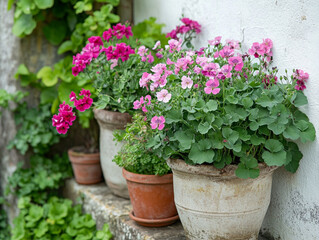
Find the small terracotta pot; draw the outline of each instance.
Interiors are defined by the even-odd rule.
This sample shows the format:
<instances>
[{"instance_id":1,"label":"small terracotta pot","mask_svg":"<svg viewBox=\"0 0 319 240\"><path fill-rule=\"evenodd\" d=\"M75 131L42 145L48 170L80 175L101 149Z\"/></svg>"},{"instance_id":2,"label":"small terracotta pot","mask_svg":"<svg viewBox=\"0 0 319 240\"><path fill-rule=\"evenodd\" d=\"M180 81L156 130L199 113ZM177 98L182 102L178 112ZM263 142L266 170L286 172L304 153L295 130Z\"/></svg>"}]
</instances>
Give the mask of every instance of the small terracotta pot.
<instances>
[{"instance_id":1,"label":"small terracotta pot","mask_svg":"<svg viewBox=\"0 0 319 240\"><path fill-rule=\"evenodd\" d=\"M75 177L75 179L77 183L86 185L98 183L102 181L102 171L100 163L100 153L84 153L76 152L75 149L77 148L73 148L68 151L69 160L71 161L73 170Z\"/></svg>"},{"instance_id":2,"label":"small terracotta pot","mask_svg":"<svg viewBox=\"0 0 319 240\"><path fill-rule=\"evenodd\" d=\"M162 176L152 175L145 175L132 173L127 171L123 167L122 173L127 182L128 189L133 209L133 210L130 214L130 218L134 220L139 224L143 226L153 227L157 227L166 226L171 224L175 222L178 218L177 211L174 202L173 179L173 174L167 174Z\"/></svg>"}]
</instances>

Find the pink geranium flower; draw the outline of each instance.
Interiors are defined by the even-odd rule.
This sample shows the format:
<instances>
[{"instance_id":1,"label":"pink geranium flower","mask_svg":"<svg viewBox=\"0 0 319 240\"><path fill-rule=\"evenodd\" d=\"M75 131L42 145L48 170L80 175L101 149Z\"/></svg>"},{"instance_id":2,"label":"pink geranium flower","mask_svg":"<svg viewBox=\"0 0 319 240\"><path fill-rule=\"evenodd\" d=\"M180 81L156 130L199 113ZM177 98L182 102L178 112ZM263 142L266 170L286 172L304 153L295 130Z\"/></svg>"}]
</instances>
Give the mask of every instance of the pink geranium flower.
<instances>
[{"instance_id":1,"label":"pink geranium flower","mask_svg":"<svg viewBox=\"0 0 319 240\"><path fill-rule=\"evenodd\" d=\"M182 79L182 80L181 84L183 89L190 88L192 87L193 83L193 82L190 77L183 76Z\"/></svg>"},{"instance_id":2,"label":"pink geranium flower","mask_svg":"<svg viewBox=\"0 0 319 240\"><path fill-rule=\"evenodd\" d=\"M259 42L254 42L252 46L248 51L249 56L250 55L254 55L256 59L257 58L260 56L263 56L265 53L265 49L264 45L257 43Z\"/></svg>"},{"instance_id":3,"label":"pink geranium flower","mask_svg":"<svg viewBox=\"0 0 319 240\"><path fill-rule=\"evenodd\" d=\"M103 44L102 40L100 36L93 36L89 38L88 37L88 41L91 43L92 43L97 46L103 46Z\"/></svg>"},{"instance_id":4,"label":"pink geranium flower","mask_svg":"<svg viewBox=\"0 0 319 240\"><path fill-rule=\"evenodd\" d=\"M171 98L171 94L169 93L168 92L166 89L163 89L159 92L157 92L157 98L158 100L163 102L165 103L169 102L169 101Z\"/></svg>"},{"instance_id":5,"label":"pink geranium flower","mask_svg":"<svg viewBox=\"0 0 319 240\"><path fill-rule=\"evenodd\" d=\"M243 63L242 57L241 56L237 56L235 57L231 57L228 59L228 63L232 66L233 66L236 71L241 71L243 67L244 64Z\"/></svg>"},{"instance_id":6,"label":"pink geranium flower","mask_svg":"<svg viewBox=\"0 0 319 240\"><path fill-rule=\"evenodd\" d=\"M169 52L172 53L175 51L179 52L181 50L182 40L180 39L179 41L174 39L172 39L168 41L169 47L169 49L170 47Z\"/></svg>"},{"instance_id":7,"label":"pink geranium flower","mask_svg":"<svg viewBox=\"0 0 319 240\"><path fill-rule=\"evenodd\" d=\"M219 84L219 81L216 79L210 79L210 80L206 82L206 88L205 86L204 90L206 94L211 94L211 93L215 95L219 93L220 92L220 88L218 88Z\"/></svg>"},{"instance_id":8,"label":"pink geranium flower","mask_svg":"<svg viewBox=\"0 0 319 240\"><path fill-rule=\"evenodd\" d=\"M112 37L113 36L113 32L111 28L106 31L102 33L104 34L102 35L105 41L109 42L109 41Z\"/></svg>"},{"instance_id":9,"label":"pink geranium flower","mask_svg":"<svg viewBox=\"0 0 319 240\"><path fill-rule=\"evenodd\" d=\"M154 116L151 120L151 124L150 124L152 129L154 129L159 128L157 129L162 130L165 126L165 120L164 116Z\"/></svg>"}]
</instances>

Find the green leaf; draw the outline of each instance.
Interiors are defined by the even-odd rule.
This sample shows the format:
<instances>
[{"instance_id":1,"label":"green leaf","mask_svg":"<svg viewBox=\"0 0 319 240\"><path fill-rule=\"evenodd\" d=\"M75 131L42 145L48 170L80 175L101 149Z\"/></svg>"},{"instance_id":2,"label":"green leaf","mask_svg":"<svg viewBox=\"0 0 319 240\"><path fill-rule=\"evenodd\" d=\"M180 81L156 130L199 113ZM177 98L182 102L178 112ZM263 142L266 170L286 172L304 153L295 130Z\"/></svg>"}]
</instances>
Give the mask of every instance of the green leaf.
<instances>
[{"instance_id":1,"label":"green leaf","mask_svg":"<svg viewBox=\"0 0 319 240\"><path fill-rule=\"evenodd\" d=\"M302 143L305 143L309 141L314 141L316 136L316 132L314 127L312 123L309 122L308 125L309 126L306 130L301 132L300 135L300 139Z\"/></svg>"},{"instance_id":2,"label":"green leaf","mask_svg":"<svg viewBox=\"0 0 319 240\"><path fill-rule=\"evenodd\" d=\"M34 0L35 3L39 9L44 9L51 8L53 6L54 2L54 0Z\"/></svg>"},{"instance_id":3,"label":"green leaf","mask_svg":"<svg viewBox=\"0 0 319 240\"><path fill-rule=\"evenodd\" d=\"M31 205L30 209L29 210L29 214L26 218L26 220L35 222L41 219L43 214L43 208L39 206L35 205Z\"/></svg>"},{"instance_id":4,"label":"green leaf","mask_svg":"<svg viewBox=\"0 0 319 240\"><path fill-rule=\"evenodd\" d=\"M120 21L120 17L119 16L112 13L110 15L109 13L108 20L110 23L118 23Z\"/></svg>"},{"instance_id":5,"label":"green leaf","mask_svg":"<svg viewBox=\"0 0 319 240\"><path fill-rule=\"evenodd\" d=\"M283 146L281 142L277 140L273 139L270 139L266 141L265 146L269 151L273 153L278 152L282 150L283 150Z\"/></svg>"},{"instance_id":6,"label":"green leaf","mask_svg":"<svg viewBox=\"0 0 319 240\"><path fill-rule=\"evenodd\" d=\"M20 64L14 76L15 79L18 79L19 77L19 75L29 75L30 73L28 69L25 64Z\"/></svg>"},{"instance_id":7,"label":"green leaf","mask_svg":"<svg viewBox=\"0 0 319 240\"><path fill-rule=\"evenodd\" d=\"M54 203L51 203L49 208L48 217L53 220L58 220L64 218L68 215L68 208L66 204L62 204L57 202L52 202Z\"/></svg>"},{"instance_id":8,"label":"green leaf","mask_svg":"<svg viewBox=\"0 0 319 240\"><path fill-rule=\"evenodd\" d=\"M38 226L34 231L36 237L39 238L43 237L48 230L49 230L48 223L44 220L42 220Z\"/></svg>"},{"instance_id":9,"label":"green leaf","mask_svg":"<svg viewBox=\"0 0 319 240\"><path fill-rule=\"evenodd\" d=\"M302 91L296 91L295 95L295 99L292 102L293 105L297 107L299 107L307 104L308 102L307 98Z\"/></svg>"},{"instance_id":10,"label":"green leaf","mask_svg":"<svg viewBox=\"0 0 319 240\"><path fill-rule=\"evenodd\" d=\"M198 126L198 130L201 134L205 134L211 129L211 125L207 122L201 122Z\"/></svg>"},{"instance_id":11,"label":"green leaf","mask_svg":"<svg viewBox=\"0 0 319 240\"><path fill-rule=\"evenodd\" d=\"M175 131L174 137L170 139L173 140L177 140L179 143L181 148L184 150L190 149L193 141L193 135L191 134L187 134L183 131L181 130L176 132Z\"/></svg>"},{"instance_id":12,"label":"green leaf","mask_svg":"<svg viewBox=\"0 0 319 240\"><path fill-rule=\"evenodd\" d=\"M201 150L201 146L202 147L199 143L194 143L191 148L189 155L189 159L193 161L196 164L208 163L212 163L215 155L215 152L212 150Z\"/></svg>"},{"instance_id":13,"label":"green leaf","mask_svg":"<svg viewBox=\"0 0 319 240\"><path fill-rule=\"evenodd\" d=\"M52 87L51 88L47 88L41 91L40 98L40 102L41 104L45 104L52 103L56 98L58 94L56 89Z\"/></svg>"},{"instance_id":14,"label":"green leaf","mask_svg":"<svg viewBox=\"0 0 319 240\"><path fill-rule=\"evenodd\" d=\"M269 166L281 166L285 164L286 162L286 153L283 149L282 151L272 153L267 151L265 151L263 152L262 157L265 163Z\"/></svg>"},{"instance_id":15,"label":"green leaf","mask_svg":"<svg viewBox=\"0 0 319 240\"><path fill-rule=\"evenodd\" d=\"M7 9L7 11L11 10L12 6L15 1L16 0L8 0Z\"/></svg>"},{"instance_id":16,"label":"green leaf","mask_svg":"<svg viewBox=\"0 0 319 240\"><path fill-rule=\"evenodd\" d=\"M58 54L60 54L64 53L68 51L72 51L74 47L73 44L74 43L70 40L63 42L58 49Z\"/></svg>"},{"instance_id":17,"label":"green leaf","mask_svg":"<svg viewBox=\"0 0 319 240\"><path fill-rule=\"evenodd\" d=\"M36 21L33 19L31 14L22 14L19 18L15 20L12 30L13 34L19 37L22 37L25 33L26 35L30 34L35 29L36 25Z\"/></svg>"},{"instance_id":18,"label":"green leaf","mask_svg":"<svg viewBox=\"0 0 319 240\"><path fill-rule=\"evenodd\" d=\"M234 96L232 95L228 95L226 98L227 101L232 104L237 104L238 103L238 99Z\"/></svg>"},{"instance_id":19,"label":"green leaf","mask_svg":"<svg viewBox=\"0 0 319 240\"><path fill-rule=\"evenodd\" d=\"M253 179L258 177L259 175L259 169L250 169L246 167L245 166L243 163L239 163L237 168L235 172L236 176L243 179L253 178Z\"/></svg>"},{"instance_id":20,"label":"green leaf","mask_svg":"<svg viewBox=\"0 0 319 240\"><path fill-rule=\"evenodd\" d=\"M226 142L230 142L234 144L238 139L239 138L239 134L238 132L233 130L229 128L224 128L222 129L222 133L223 137L228 141Z\"/></svg>"},{"instance_id":21,"label":"green leaf","mask_svg":"<svg viewBox=\"0 0 319 240\"><path fill-rule=\"evenodd\" d=\"M308 122L309 121L301 120L296 123L295 124L296 127L302 131L304 131L309 127Z\"/></svg>"},{"instance_id":22,"label":"green leaf","mask_svg":"<svg viewBox=\"0 0 319 240\"><path fill-rule=\"evenodd\" d=\"M47 66L42 67L44 68L39 69L41 70L37 73L37 78L40 79L42 79L43 84L48 87L51 87L55 85L58 81L58 79L53 72L51 68L52 67Z\"/></svg>"},{"instance_id":23,"label":"green leaf","mask_svg":"<svg viewBox=\"0 0 319 240\"><path fill-rule=\"evenodd\" d=\"M263 137L259 137L255 134L251 136L250 140L252 144L256 146L262 144L266 143L265 142L265 138Z\"/></svg>"},{"instance_id":24,"label":"green leaf","mask_svg":"<svg viewBox=\"0 0 319 240\"><path fill-rule=\"evenodd\" d=\"M50 43L54 45L59 45L64 39L66 35L67 31L67 26L64 21L60 20L54 20L50 22L50 23L43 27L43 32L45 36Z\"/></svg>"},{"instance_id":25,"label":"green leaf","mask_svg":"<svg viewBox=\"0 0 319 240\"><path fill-rule=\"evenodd\" d=\"M257 99L256 102L257 104L262 106L263 107L268 107L270 108L272 107L277 103L275 102L266 95L263 95Z\"/></svg>"},{"instance_id":26,"label":"green leaf","mask_svg":"<svg viewBox=\"0 0 319 240\"><path fill-rule=\"evenodd\" d=\"M217 110L218 105L217 101L213 100L209 100L206 104L206 107L204 108L204 112L208 112Z\"/></svg>"},{"instance_id":27,"label":"green leaf","mask_svg":"<svg viewBox=\"0 0 319 240\"><path fill-rule=\"evenodd\" d=\"M274 134L278 135L283 133L285 129L286 128L284 124L281 124L277 122L273 122L275 123L272 123L267 126L269 130L273 131Z\"/></svg>"},{"instance_id":28,"label":"green leaf","mask_svg":"<svg viewBox=\"0 0 319 240\"><path fill-rule=\"evenodd\" d=\"M289 147L287 155L287 158L290 158L286 161L289 163L286 163L285 168L288 171L294 173L296 172L299 166L299 163L303 156L303 155L300 151L297 144L292 142L288 142L288 147Z\"/></svg>"},{"instance_id":29,"label":"green leaf","mask_svg":"<svg viewBox=\"0 0 319 240\"><path fill-rule=\"evenodd\" d=\"M300 130L296 127L293 125L291 125L287 127L283 133L283 136L286 138L293 140L297 140L300 136Z\"/></svg>"},{"instance_id":30,"label":"green leaf","mask_svg":"<svg viewBox=\"0 0 319 240\"><path fill-rule=\"evenodd\" d=\"M256 131L259 127L259 124L257 122L253 121L249 123L249 127L252 131Z\"/></svg>"},{"instance_id":31,"label":"green leaf","mask_svg":"<svg viewBox=\"0 0 319 240\"><path fill-rule=\"evenodd\" d=\"M179 110L171 110L166 114L165 119L166 123L171 124L169 123L177 122L181 121L183 119L182 112Z\"/></svg>"},{"instance_id":32,"label":"green leaf","mask_svg":"<svg viewBox=\"0 0 319 240\"><path fill-rule=\"evenodd\" d=\"M250 98L246 97L242 99L242 103L245 108L250 108L253 104L253 100Z\"/></svg>"}]
</instances>

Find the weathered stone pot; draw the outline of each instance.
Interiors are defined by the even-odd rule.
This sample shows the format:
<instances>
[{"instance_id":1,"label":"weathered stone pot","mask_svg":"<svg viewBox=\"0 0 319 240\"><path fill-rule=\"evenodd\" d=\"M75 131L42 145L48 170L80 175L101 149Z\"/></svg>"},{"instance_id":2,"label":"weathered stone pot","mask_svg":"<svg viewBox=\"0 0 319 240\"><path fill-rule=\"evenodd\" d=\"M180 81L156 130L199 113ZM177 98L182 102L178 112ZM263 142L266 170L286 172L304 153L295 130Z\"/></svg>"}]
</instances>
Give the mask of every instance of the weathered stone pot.
<instances>
[{"instance_id":1,"label":"weathered stone pot","mask_svg":"<svg viewBox=\"0 0 319 240\"><path fill-rule=\"evenodd\" d=\"M127 187L126 181L122 175L122 169L113 162L112 161L114 157L121 148L123 144L113 141L113 134L114 130L120 129L124 129L127 123L131 122L131 116L127 113L121 113L98 109L94 109L94 115L97 120L100 127L100 146L101 164L103 172L104 178L108 186L113 193L118 196L129 199L129 195Z\"/></svg>"},{"instance_id":2,"label":"weathered stone pot","mask_svg":"<svg viewBox=\"0 0 319 240\"><path fill-rule=\"evenodd\" d=\"M268 207L270 202L272 179L273 172L276 168L266 167L260 163L260 176L255 179L241 179L235 176L235 170L238 166L230 166L226 167L225 171L221 171L210 165L188 165L183 160L173 159L169 159L168 164L172 169L173 173L175 202L179 216L187 236L190 239L202 240L206 239L215 240L256 240Z\"/></svg>"},{"instance_id":3,"label":"weathered stone pot","mask_svg":"<svg viewBox=\"0 0 319 240\"><path fill-rule=\"evenodd\" d=\"M177 221L178 219L177 211L174 203L173 180L173 174L167 174L162 176L138 174L134 173L128 171L123 168L123 175L127 182L130 198L132 204L133 210L129 215L131 219L135 221L139 224L143 226L150 227L160 227L170 225Z\"/></svg>"},{"instance_id":4,"label":"weathered stone pot","mask_svg":"<svg viewBox=\"0 0 319 240\"><path fill-rule=\"evenodd\" d=\"M100 153L84 153L80 152L78 147L74 147L74 148L68 150L68 154L70 162L71 162L76 182L80 184L88 185L90 184L94 184L98 183L102 181L102 172L100 162Z\"/></svg>"}]
</instances>

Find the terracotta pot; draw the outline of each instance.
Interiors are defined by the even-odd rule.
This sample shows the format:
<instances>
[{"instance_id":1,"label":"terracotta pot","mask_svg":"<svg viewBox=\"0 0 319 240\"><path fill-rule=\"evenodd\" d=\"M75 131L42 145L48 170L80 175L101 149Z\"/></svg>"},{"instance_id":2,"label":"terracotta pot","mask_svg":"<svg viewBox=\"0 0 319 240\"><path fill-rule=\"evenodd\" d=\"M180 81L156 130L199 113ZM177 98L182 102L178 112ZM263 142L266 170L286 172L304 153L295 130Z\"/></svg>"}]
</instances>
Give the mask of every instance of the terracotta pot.
<instances>
[{"instance_id":1,"label":"terracotta pot","mask_svg":"<svg viewBox=\"0 0 319 240\"><path fill-rule=\"evenodd\" d=\"M131 116L127 113L112 112L110 111L98 109L94 109L94 115L97 120L100 127L100 143L101 163L103 174L106 182L111 191L116 195L125 198L129 199L129 196L125 179L123 177L121 168L112 161L114 157L119 151L123 144L113 141L113 134L114 130L121 129L125 129L127 123L131 122Z\"/></svg>"},{"instance_id":2,"label":"terracotta pot","mask_svg":"<svg viewBox=\"0 0 319 240\"><path fill-rule=\"evenodd\" d=\"M131 219L135 220L139 224L144 226L153 227L157 227L166 226L171 224L175 222L178 218L177 211L174 202L173 179L173 174L167 174L162 176L150 175L145 175L132 173L127 171L123 168L123 176L126 178L130 198L132 204L133 210L130 214Z\"/></svg>"},{"instance_id":3,"label":"terracotta pot","mask_svg":"<svg viewBox=\"0 0 319 240\"><path fill-rule=\"evenodd\" d=\"M268 207L270 202L272 179L272 175L276 167L270 167L260 164L260 176L255 179L241 179L235 176L235 169L238 167L233 165L228 166L222 172L211 165L187 165L184 160L170 159L167 164L172 168L174 180L174 185L175 203L183 226L187 237L190 239L202 240L206 239L217 240L256 240Z\"/></svg>"},{"instance_id":4,"label":"terracotta pot","mask_svg":"<svg viewBox=\"0 0 319 240\"><path fill-rule=\"evenodd\" d=\"M98 183L102 181L102 172L100 162L100 153L85 153L75 152L76 148L73 148L68 151L69 160L71 161L73 170L75 177L76 182L80 184L86 184L84 185L94 184Z\"/></svg>"}]
</instances>

